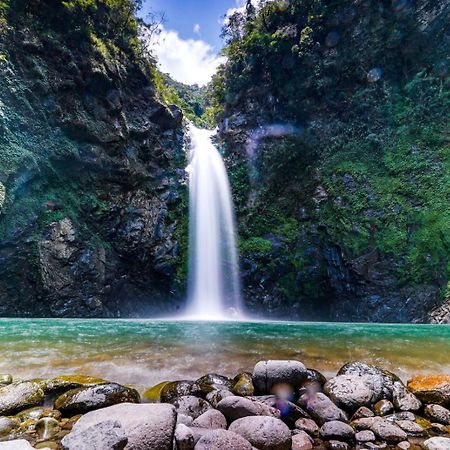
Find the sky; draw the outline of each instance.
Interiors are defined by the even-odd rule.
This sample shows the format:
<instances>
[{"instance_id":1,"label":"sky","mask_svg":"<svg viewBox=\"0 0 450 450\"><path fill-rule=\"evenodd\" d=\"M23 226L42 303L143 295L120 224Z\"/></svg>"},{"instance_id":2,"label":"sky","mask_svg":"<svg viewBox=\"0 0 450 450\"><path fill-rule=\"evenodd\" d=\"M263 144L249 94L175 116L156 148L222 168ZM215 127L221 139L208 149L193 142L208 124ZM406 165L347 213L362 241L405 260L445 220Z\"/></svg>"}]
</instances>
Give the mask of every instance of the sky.
<instances>
[{"instance_id":1,"label":"sky","mask_svg":"<svg viewBox=\"0 0 450 450\"><path fill-rule=\"evenodd\" d=\"M154 46L154 52L159 62L160 68L163 72L168 73L176 80L188 84L204 85L208 83L218 67L225 59L219 55L223 43L220 38L221 29L226 15L231 13L234 9L244 6L245 0L145 0L141 15L145 18L150 11L165 14L165 21L162 27L162 32Z\"/></svg>"}]
</instances>

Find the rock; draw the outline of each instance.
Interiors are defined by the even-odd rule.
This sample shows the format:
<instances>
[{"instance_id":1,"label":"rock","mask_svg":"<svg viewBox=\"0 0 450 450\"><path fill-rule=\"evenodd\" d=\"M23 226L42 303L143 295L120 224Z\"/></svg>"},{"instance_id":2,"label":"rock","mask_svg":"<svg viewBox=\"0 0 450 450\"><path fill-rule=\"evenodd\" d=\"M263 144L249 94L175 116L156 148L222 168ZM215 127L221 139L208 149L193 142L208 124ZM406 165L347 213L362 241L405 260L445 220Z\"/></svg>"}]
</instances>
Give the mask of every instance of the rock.
<instances>
[{"instance_id":1,"label":"rock","mask_svg":"<svg viewBox=\"0 0 450 450\"><path fill-rule=\"evenodd\" d=\"M302 418L310 418L309 414L304 410L297 405L287 400L281 399L274 396L257 396L255 397L249 397L249 399L261 402L268 406L274 410L280 411L280 418L291 428L293 428L297 419Z\"/></svg>"},{"instance_id":2,"label":"rock","mask_svg":"<svg viewBox=\"0 0 450 450\"><path fill-rule=\"evenodd\" d=\"M272 417L254 416L252 417L244 417L233 422L230 426L229 430L242 436L255 447L261 450L291 450L291 434L289 428L279 419Z\"/></svg>"},{"instance_id":3,"label":"rock","mask_svg":"<svg viewBox=\"0 0 450 450\"><path fill-rule=\"evenodd\" d=\"M388 399L392 399L393 386L395 382L401 383L401 380L394 374L377 366L372 365L361 362L353 362L344 365L338 372L337 375L348 375L363 376L368 375L374 378L374 384L380 387L382 391L377 401L383 398Z\"/></svg>"},{"instance_id":4,"label":"rock","mask_svg":"<svg viewBox=\"0 0 450 450\"><path fill-rule=\"evenodd\" d=\"M311 416L320 425L326 422L336 420L347 422L348 420L346 413L337 406L323 393L318 393L316 394L305 394L299 399L299 403Z\"/></svg>"},{"instance_id":5,"label":"rock","mask_svg":"<svg viewBox=\"0 0 450 450\"><path fill-rule=\"evenodd\" d=\"M0 182L0 213L5 202L6 196L6 189L4 185Z\"/></svg>"},{"instance_id":6,"label":"rock","mask_svg":"<svg viewBox=\"0 0 450 450\"><path fill-rule=\"evenodd\" d=\"M396 449L401 450L409 450L411 448L411 444L407 441L403 441L399 443L398 443L396 447Z\"/></svg>"},{"instance_id":7,"label":"rock","mask_svg":"<svg viewBox=\"0 0 450 450\"><path fill-rule=\"evenodd\" d=\"M195 444L194 436L190 428L182 424L176 425L175 434L175 438L176 446L177 450L191 450L194 448Z\"/></svg>"},{"instance_id":8,"label":"rock","mask_svg":"<svg viewBox=\"0 0 450 450\"><path fill-rule=\"evenodd\" d=\"M160 402L161 400L161 394L162 390L166 385L170 383L169 381L165 381L158 384L150 388L146 389L143 395L144 399L150 402Z\"/></svg>"},{"instance_id":9,"label":"rock","mask_svg":"<svg viewBox=\"0 0 450 450\"><path fill-rule=\"evenodd\" d=\"M292 437L292 442L291 446L292 450L312 450L313 448L313 441L309 435L305 432L303 431L299 431L297 432Z\"/></svg>"},{"instance_id":10,"label":"rock","mask_svg":"<svg viewBox=\"0 0 450 450\"><path fill-rule=\"evenodd\" d=\"M345 423L340 421L332 421L324 423L320 429L319 433L322 439L329 440L335 439L339 440L343 440L345 441L353 439L355 433L352 427Z\"/></svg>"},{"instance_id":11,"label":"rock","mask_svg":"<svg viewBox=\"0 0 450 450\"><path fill-rule=\"evenodd\" d=\"M213 430L204 435L197 443L195 446L195 450L252 450L252 445L246 440L241 436L231 431L223 430Z\"/></svg>"},{"instance_id":12,"label":"rock","mask_svg":"<svg viewBox=\"0 0 450 450\"><path fill-rule=\"evenodd\" d=\"M425 431L423 427L419 424L413 421L407 420L398 420L394 423L398 426L408 434L408 435L413 436L419 436L423 435Z\"/></svg>"},{"instance_id":13,"label":"rock","mask_svg":"<svg viewBox=\"0 0 450 450\"><path fill-rule=\"evenodd\" d=\"M57 410L50 408L46 408L42 406L38 406L24 410L18 413L17 417L24 421L31 418L37 420L43 417L52 417L58 420L61 416L61 413Z\"/></svg>"},{"instance_id":14,"label":"rock","mask_svg":"<svg viewBox=\"0 0 450 450\"><path fill-rule=\"evenodd\" d=\"M175 407L178 414L182 414L196 419L207 411L212 409L212 406L207 401L197 397L189 395L176 398L172 403Z\"/></svg>"},{"instance_id":15,"label":"rock","mask_svg":"<svg viewBox=\"0 0 450 450\"><path fill-rule=\"evenodd\" d=\"M441 406L445 406L450 405L450 375L437 375L433 376L419 376L409 380L407 385L409 390L420 400L425 403L437 404Z\"/></svg>"},{"instance_id":16,"label":"rock","mask_svg":"<svg viewBox=\"0 0 450 450\"><path fill-rule=\"evenodd\" d=\"M303 431L307 433L311 436L315 437L317 436L319 432L319 428L317 424L311 419L305 418L299 418L295 423L295 428L299 430Z\"/></svg>"},{"instance_id":17,"label":"rock","mask_svg":"<svg viewBox=\"0 0 450 450\"><path fill-rule=\"evenodd\" d=\"M162 389L161 392L161 402L166 403L172 403L176 398L189 395L198 396L202 396L203 394L201 387L199 384L193 381L176 381L167 383Z\"/></svg>"},{"instance_id":18,"label":"rock","mask_svg":"<svg viewBox=\"0 0 450 450\"><path fill-rule=\"evenodd\" d=\"M373 425L377 422L383 419L377 416L374 417L370 417L357 419L351 422L351 426L357 430L368 430L372 429Z\"/></svg>"},{"instance_id":19,"label":"rock","mask_svg":"<svg viewBox=\"0 0 450 450\"><path fill-rule=\"evenodd\" d=\"M317 371L313 369L307 369L307 376L306 380L302 383L299 392L301 396L305 393L315 393L323 391L323 387L327 380L324 375Z\"/></svg>"},{"instance_id":20,"label":"rock","mask_svg":"<svg viewBox=\"0 0 450 450\"><path fill-rule=\"evenodd\" d=\"M371 375L340 375L329 380L324 387L324 392L339 406L351 410L355 410L362 406L369 406L380 399L383 391L383 387L380 383L381 378L378 378Z\"/></svg>"},{"instance_id":21,"label":"rock","mask_svg":"<svg viewBox=\"0 0 450 450\"><path fill-rule=\"evenodd\" d=\"M227 397L231 397L236 395L235 394L228 390L222 389L218 390L214 390L207 394L206 396L206 400L210 403L216 408L219 402L223 399Z\"/></svg>"},{"instance_id":22,"label":"rock","mask_svg":"<svg viewBox=\"0 0 450 450\"><path fill-rule=\"evenodd\" d=\"M71 434L81 432L90 427L96 424L110 420L119 422L129 440L125 450L146 450L150 449L167 450L172 450L172 445L176 422L176 412L173 405L165 404L139 404L124 403L89 412L80 418L74 426Z\"/></svg>"},{"instance_id":23,"label":"rock","mask_svg":"<svg viewBox=\"0 0 450 450\"><path fill-rule=\"evenodd\" d=\"M12 375L8 374L1 374L0 377L0 384L3 385L8 385L12 383L13 382L13 378ZM0 199L0 204L1 202L1 198ZM0 186L0 190L1 192L1 188ZM1 204L0 207L1 209ZM1 193L0 196L1 197Z\"/></svg>"},{"instance_id":24,"label":"rock","mask_svg":"<svg viewBox=\"0 0 450 450\"><path fill-rule=\"evenodd\" d=\"M33 450L33 448L28 441L24 440L25 439L22 439L18 440L14 440L6 442L0 442L0 450Z\"/></svg>"},{"instance_id":25,"label":"rock","mask_svg":"<svg viewBox=\"0 0 450 450\"><path fill-rule=\"evenodd\" d=\"M252 374L245 372L237 375L234 379L234 383L232 391L235 395L242 396L250 396L254 395L255 390L252 379Z\"/></svg>"},{"instance_id":26,"label":"rock","mask_svg":"<svg viewBox=\"0 0 450 450\"><path fill-rule=\"evenodd\" d=\"M394 407L394 405L388 400L381 400L374 405L374 409L375 413L379 416L385 416L389 414L393 411Z\"/></svg>"},{"instance_id":27,"label":"rock","mask_svg":"<svg viewBox=\"0 0 450 450\"><path fill-rule=\"evenodd\" d=\"M42 403L44 399L44 393L37 382L17 382L1 387L0 388L0 415L9 415L29 407L36 406Z\"/></svg>"},{"instance_id":28,"label":"rock","mask_svg":"<svg viewBox=\"0 0 450 450\"><path fill-rule=\"evenodd\" d=\"M45 417L38 420L35 425L35 429L37 433L39 440L47 440L53 438L57 434L58 434L61 429L59 422L55 419L50 417Z\"/></svg>"},{"instance_id":29,"label":"rock","mask_svg":"<svg viewBox=\"0 0 450 450\"><path fill-rule=\"evenodd\" d=\"M235 396L231 397L227 397L218 403L217 408L226 418L229 423L241 418L249 416L278 416L278 411L260 402L250 400L246 398Z\"/></svg>"},{"instance_id":30,"label":"rock","mask_svg":"<svg viewBox=\"0 0 450 450\"><path fill-rule=\"evenodd\" d=\"M305 366L301 362L292 360L269 360L267 361L261 361L256 364L253 371L253 384L257 393L262 394L270 394L274 385L281 384L290 384L294 389L298 389L303 381L305 381L307 377L307 371Z\"/></svg>"},{"instance_id":31,"label":"rock","mask_svg":"<svg viewBox=\"0 0 450 450\"><path fill-rule=\"evenodd\" d=\"M338 441L334 440L330 440L327 444L327 448L331 450L349 450L350 448L349 444L348 444L345 442Z\"/></svg>"},{"instance_id":32,"label":"rock","mask_svg":"<svg viewBox=\"0 0 450 450\"><path fill-rule=\"evenodd\" d=\"M213 409L207 411L198 417L193 421L192 426L195 427L213 429L227 429L227 422L225 417L220 411Z\"/></svg>"},{"instance_id":33,"label":"rock","mask_svg":"<svg viewBox=\"0 0 450 450\"><path fill-rule=\"evenodd\" d=\"M431 404L426 406L424 410L425 416L436 422L446 425L450 425L450 410L447 409L439 405Z\"/></svg>"},{"instance_id":34,"label":"rock","mask_svg":"<svg viewBox=\"0 0 450 450\"><path fill-rule=\"evenodd\" d=\"M417 418L416 417L412 412L406 411L401 411L403 412L396 413L386 416L385 415L385 419L389 421L394 422L398 420L408 420L413 421Z\"/></svg>"},{"instance_id":35,"label":"rock","mask_svg":"<svg viewBox=\"0 0 450 450\"><path fill-rule=\"evenodd\" d=\"M366 407L360 407L353 415L351 419L351 421L361 418L373 417L374 415L373 411Z\"/></svg>"},{"instance_id":36,"label":"rock","mask_svg":"<svg viewBox=\"0 0 450 450\"><path fill-rule=\"evenodd\" d=\"M424 449L427 450L449 450L450 448L450 438L438 437L434 437L427 440L422 444Z\"/></svg>"},{"instance_id":37,"label":"rock","mask_svg":"<svg viewBox=\"0 0 450 450\"><path fill-rule=\"evenodd\" d=\"M41 381L41 386L44 392L49 393L50 392L65 391L81 387L93 386L107 383L109 382L105 380L100 378L88 376L80 375L62 375L49 380L45 380Z\"/></svg>"},{"instance_id":38,"label":"rock","mask_svg":"<svg viewBox=\"0 0 450 450\"><path fill-rule=\"evenodd\" d=\"M407 439L407 434L399 427L385 420L377 420L372 425L371 429L375 434L377 436L381 439L390 443L397 443Z\"/></svg>"},{"instance_id":39,"label":"rock","mask_svg":"<svg viewBox=\"0 0 450 450\"><path fill-rule=\"evenodd\" d=\"M65 414L69 414L73 415L111 406L120 403L139 403L141 398L135 389L130 388L114 383L109 383L94 386L77 388L68 391L57 398L54 403L54 408L59 410Z\"/></svg>"},{"instance_id":40,"label":"rock","mask_svg":"<svg viewBox=\"0 0 450 450\"><path fill-rule=\"evenodd\" d=\"M9 435L15 430L19 428L21 424L21 422L18 418L12 417L0 417L0 437L4 437Z\"/></svg>"},{"instance_id":41,"label":"rock","mask_svg":"<svg viewBox=\"0 0 450 450\"><path fill-rule=\"evenodd\" d=\"M179 424L183 424L189 427L192 425L194 419L192 417L182 414L177 414L177 425Z\"/></svg>"},{"instance_id":42,"label":"rock","mask_svg":"<svg viewBox=\"0 0 450 450\"><path fill-rule=\"evenodd\" d=\"M124 430L118 421L108 420L107 421L96 423L80 431L74 431L65 436L62 440L62 445L65 450L123 450L127 444L128 440Z\"/></svg>"},{"instance_id":43,"label":"rock","mask_svg":"<svg viewBox=\"0 0 450 450\"><path fill-rule=\"evenodd\" d=\"M393 403L396 409L402 411L416 411L420 409L422 405L415 395L410 392L401 382L396 381L393 385Z\"/></svg>"},{"instance_id":44,"label":"rock","mask_svg":"<svg viewBox=\"0 0 450 450\"><path fill-rule=\"evenodd\" d=\"M355 436L356 441L360 443L371 442L376 440L375 434L370 430L364 430L356 433Z\"/></svg>"},{"instance_id":45,"label":"rock","mask_svg":"<svg viewBox=\"0 0 450 450\"><path fill-rule=\"evenodd\" d=\"M198 379L195 383L201 387L206 386L210 387L208 392L215 388L225 388L229 390L233 388L234 383L230 378L220 375L213 373L204 375L204 376Z\"/></svg>"}]
</instances>

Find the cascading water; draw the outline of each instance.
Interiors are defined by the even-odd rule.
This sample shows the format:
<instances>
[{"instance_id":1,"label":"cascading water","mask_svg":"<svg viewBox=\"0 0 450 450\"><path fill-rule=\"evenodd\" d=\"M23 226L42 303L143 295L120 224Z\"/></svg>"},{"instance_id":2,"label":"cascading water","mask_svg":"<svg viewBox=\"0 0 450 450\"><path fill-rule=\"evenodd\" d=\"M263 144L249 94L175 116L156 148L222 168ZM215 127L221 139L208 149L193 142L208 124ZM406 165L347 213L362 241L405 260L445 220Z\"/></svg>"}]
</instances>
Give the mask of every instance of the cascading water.
<instances>
[{"instance_id":1,"label":"cascading water","mask_svg":"<svg viewBox=\"0 0 450 450\"><path fill-rule=\"evenodd\" d=\"M211 319L223 319L237 317L241 312L241 302L238 261L236 246L234 212L229 181L224 163L217 149L212 143L213 131L199 129L190 124L191 146L189 172L190 205L189 286L188 317Z\"/></svg>"}]
</instances>

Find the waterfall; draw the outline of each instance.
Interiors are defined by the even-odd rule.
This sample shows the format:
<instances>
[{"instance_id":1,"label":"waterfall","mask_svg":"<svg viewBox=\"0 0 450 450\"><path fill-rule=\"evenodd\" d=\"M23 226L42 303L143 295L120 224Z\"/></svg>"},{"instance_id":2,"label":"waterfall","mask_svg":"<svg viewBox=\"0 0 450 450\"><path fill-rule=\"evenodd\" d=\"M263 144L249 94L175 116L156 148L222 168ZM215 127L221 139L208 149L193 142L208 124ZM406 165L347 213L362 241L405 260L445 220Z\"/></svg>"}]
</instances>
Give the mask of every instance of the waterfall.
<instances>
[{"instance_id":1,"label":"waterfall","mask_svg":"<svg viewBox=\"0 0 450 450\"><path fill-rule=\"evenodd\" d=\"M215 319L224 319L239 316L241 309L241 302L238 259L236 247L234 211L230 185L224 163L219 152L212 142L213 131L199 129L190 124L191 145L190 154L190 164L187 169L189 176L190 204L189 278L188 317Z\"/></svg>"}]
</instances>

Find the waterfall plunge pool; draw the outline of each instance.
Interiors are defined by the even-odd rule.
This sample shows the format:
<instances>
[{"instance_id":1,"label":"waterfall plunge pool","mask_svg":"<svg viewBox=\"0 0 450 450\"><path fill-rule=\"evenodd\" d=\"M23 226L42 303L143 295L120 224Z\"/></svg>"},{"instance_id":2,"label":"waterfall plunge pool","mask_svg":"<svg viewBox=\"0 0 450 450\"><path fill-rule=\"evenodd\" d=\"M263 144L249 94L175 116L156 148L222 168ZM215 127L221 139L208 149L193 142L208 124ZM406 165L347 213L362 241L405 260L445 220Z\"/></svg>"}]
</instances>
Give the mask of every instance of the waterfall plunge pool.
<instances>
[{"instance_id":1,"label":"waterfall plunge pool","mask_svg":"<svg viewBox=\"0 0 450 450\"><path fill-rule=\"evenodd\" d=\"M345 362L360 360L379 365L394 372L405 380L412 375L440 373L450 374L450 325L404 325L278 322L211 322L148 320L127 320L19 319L0 319L0 371L22 379L40 377L45 378L65 374L82 374L91 375L134 386L140 390L165 380L194 379L210 371L231 376L243 370L251 370L260 359L297 359L329 376L335 373Z\"/></svg>"}]
</instances>

